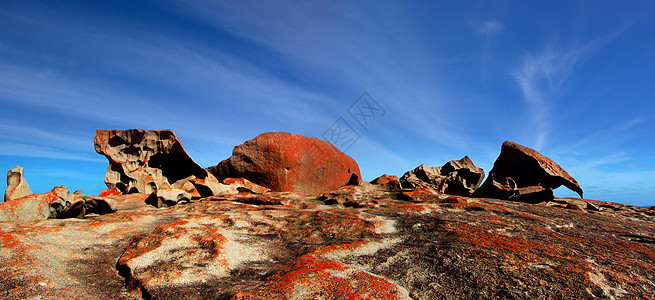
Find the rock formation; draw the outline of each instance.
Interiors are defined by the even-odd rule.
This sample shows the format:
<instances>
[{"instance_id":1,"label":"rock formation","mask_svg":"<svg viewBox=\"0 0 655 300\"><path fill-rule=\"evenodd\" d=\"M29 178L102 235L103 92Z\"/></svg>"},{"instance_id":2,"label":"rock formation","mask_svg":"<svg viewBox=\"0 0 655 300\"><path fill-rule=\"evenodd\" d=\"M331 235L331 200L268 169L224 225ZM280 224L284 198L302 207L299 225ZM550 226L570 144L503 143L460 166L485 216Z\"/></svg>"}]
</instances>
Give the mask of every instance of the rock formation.
<instances>
[{"instance_id":1,"label":"rock formation","mask_svg":"<svg viewBox=\"0 0 655 300\"><path fill-rule=\"evenodd\" d=\"M244 178L274 191L295 192L307 195L317 195L340 187L347 183L353 173L361 178L359 167L353 159L328 142L314 138L308 138L301 135L279 132L271 132L262 134L244 143L235 147L231 157L208 169L217 179L232 178Z\"/></svg>"},{"instance_id":2,"label":"rock formation","mask_svg":"<svg viewBox=\"0 0 655 300\"><path fill-rule=\"evenodd\" d=\"M534 203L554 200L553 190L563 185L582 196L583 192L577 181L555 162L532 149L506 140L502 145L501 152L487 178L480 188L472 195L476 197L492 198Z\"/></svg>"},{"instance_id":3,"label":"rock formation","mask_svg":"<svg viewBox=\"0 0 655 300\"><path fill-rule=\"evenodd\" d=\"M561 167L529 148L506 142L487 182L474 193L513 200L551 200L529 205L521 202L443 194L469 194L479 183L483 174L467 157L435 169L423 165L403 176L402 182L412 187L401 189L398 177L383 175L370 183L362 181L356 162L326 142L284 133L264 134L235 148L233 156L211 169L221 176L222 184L192 161L171 131L98 131L95 148L111 161L107 176L109 188L96 197L70 193L67 187L59 186L46 193L29 195L0 204L0 299L427 299L650 299L655 292L655 209L584 199L552 198L552 189L563 184L582 194L579 185ZM306 195L324 191L320 197Z\"/></svg>"},{"instance_id":4,"label":"rock formation","mask_svg":"<svg viewBox=\"0 0 655 300\"><path fill-rule=\"evenodd\" d=\"M192 198L191 194L185 191L180 189L167 188L165 189L159 189L151 194L145 201L148 204L152 205L156 207L165 207L172 206L184 201L188 202Z\"/></svg>"},{"instance_id":5,"label":"rock formation","mask_svg":"<svg viewBox=\"0 0 655 300\"><path fill-rule=\"evenodd\" d=\"M87 214L103 214L112 212L117 209L111 200L105 198L74 194L69 194L69 189L65 186L57 186L48 192L40 194L33 194L7 202L0 203L0 221L33 221L44 220L50 218L81 218Z\"/></svg>"},{"instance_id":6,"label":"rock formation","mask_svg":"<svg viewBox=\"0 0 655 300\"><path fill-rule=\"evenodd\" d=\"M171 130L149 130L140 129L118 130L102 130L98 129L94 140L96 152L105 156L110 161L105 178L105 183L110 189L116 188L123 193L139 193L150 194L160 189L168 189L174 186L183 186L189 181L203 198L222 193L227 189L210 174L191 159L185 150L180 141Z\"/></svg>"},{"instance_id":7,"label":"rock formation","mask_svg":"<svg viewBox=\"0 0 655 300\"><path fill-rule=\"evenodd\" d=\"M370 182L372 184L381 186L385 189L390 190L396 190L401 189L401 185L398 177L396 176L384 174L381 176L376 178Z\"/></svg>"},{"instance_id":8,"label":"rock formation","mask_svg":"<svg viewBox=\"0 0 655 300\"><path fill-rule=\"evenodd\" d=\"M30 195L32 193L26 180L23 173L23 169L21 166L17 166L8 171L7 176L7 188L5 192L4 199L5 202L10 201L14 199L21 198Z\"/></svg>"},{"instance_id":9,"label":"rock formation","mask_svg":"<svg viewBox=\"0 0 655 300\"><path fill-rule=\"evenodd\" d=\"M460 160L454 160L450 161L441 167L429 167L423 164L412 170L407 172L400 178L400 182L403 188L426 188L438 193L463 196L470 196L480 185L484 177L484 170L475 166L468 156L466 156Z\"/></svg>"}]
</instances>

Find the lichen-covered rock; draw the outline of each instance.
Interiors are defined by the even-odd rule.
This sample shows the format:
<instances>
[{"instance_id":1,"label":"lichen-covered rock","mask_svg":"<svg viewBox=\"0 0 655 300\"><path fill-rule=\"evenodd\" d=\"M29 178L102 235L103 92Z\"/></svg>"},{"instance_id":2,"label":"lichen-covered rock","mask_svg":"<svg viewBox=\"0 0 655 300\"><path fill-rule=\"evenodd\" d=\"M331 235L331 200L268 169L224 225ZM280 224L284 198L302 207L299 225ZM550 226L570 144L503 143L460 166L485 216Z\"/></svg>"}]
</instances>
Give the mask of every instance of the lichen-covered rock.
<instances>
[{"instance_id":1,"label":"lichen-covered rock","mask_svg":"<svg viewBox=\"0 0 655 300\"><path fill-rule=\"evenodd\" d=\"M207 169L219 179L230 178L245 178L259 185L269 188L274 191L287 192L295 192L306 195L317 195L340 187L347 183L353 173L361 178L360 170L356 162L329 142L296 134L281 132L271 132L262 134L234 148L233 153L231 157Z\"/></svg>"},{"instance_id":2,"label":"lichen-covered rock","mask_svg":"<svg viewBox=\"0 0 655 300\"><path fill-rule=\"evenodd\" d=\"M43 194L34 194L9 201L0 203L0 221L35 221L44 220L50 217L51 213L50 210L50 206L44 197L40 196Z\"/></svg>"},{"instance_id":3,"label":"lichen-covered rock","mask_svg":"<svg viewBox=\"0 0 655 300\"><path fill-rule=\"evenodd\" d=\"M32 194L28 184L24 176L23 169L21 166L17 166L8 171L7 176L7 188L5 192L4 199L5 202L10 201L14 199L21 198Z\"/></svg>"},{"instance_id":4,"label":"lichen-covered rock","mask_svg":"<svg viewBox=\"0 0 655 300\"><path fill-rule=\"evenodd\" d=\"M563 168L553 161L539 153L535 150L506 140L502 146L500 155L496 160L492 169L487 179L473 195L477 197L510 200L533 203L551 201L554 197L553 190L563 185L582 196L583 192L577 181L566 172Z\"/></svg>"},{"instance_id":5,"label":"lichen-covered rock","mask_svg":"<svg viewBox=\"0 0 655 300\"><path fill-rule=\"evenodd\" d=\"M450 161L441 167L429 167L423 164L412 170L407 172L400 178L400 182L403 188L426 188L438 193L463 196L470 196L480 185L484 177L484 170L475 166L468 156L466 156L460 160L454 160Z\"/></svg>"},{"instance_id":6,"label":"lichen-covered rock","mask_svg":"<svg viewBox=\"0 0 655 300\"><path fill-rule=\"evenodd\" d=\"M109 188L116 188L123 193L139 193L150 194L160 189L172 188L179 181L190 181L195 186L202 197L213 196L220 189L221 185L215 178L191 159L179 140L171 130L149 130L139 129L117 130L102 130L98 129L94 141L96 152L105 156L110 161L105 178L105 182Z\"/></svg>"},{"instance_id":7,"label":"lichen-covered rock","mask_svg":"<svg viewBox=\"0 0 655 300\"><path fill-rule=\"evenodd\" d=\"M52 219L35 222L0 222L0 297L8 299L298 299L528 299L650 299L654 293L655 255L655 217L646 214L648 208L582 199L556 199L554 203L532 205L504 200L437 195L425 189L426 199L413 195L412 202L395 199L394 195L402 192L352 185L338 189L344 197L350 190L356 200L378 202L355 209L323 205L313 197L277 192L258 194L216 196L158 210L144 203L146 195L136 194L109 196L119 205L116 213L76 219Z\"/></svg>"}]
</instances>

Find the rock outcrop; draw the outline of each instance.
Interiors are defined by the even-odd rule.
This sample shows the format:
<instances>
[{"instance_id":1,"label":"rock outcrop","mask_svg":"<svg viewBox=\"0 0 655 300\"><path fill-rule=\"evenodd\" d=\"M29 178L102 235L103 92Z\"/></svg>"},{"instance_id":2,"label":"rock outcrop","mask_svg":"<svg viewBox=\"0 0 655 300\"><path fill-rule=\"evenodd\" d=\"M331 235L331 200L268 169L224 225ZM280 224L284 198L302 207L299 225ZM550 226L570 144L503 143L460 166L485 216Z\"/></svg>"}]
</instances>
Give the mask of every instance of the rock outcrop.
<instances>
[{"instance_id":1,"label":"rock outcrop","mask_svg":"<svg viewBox=\"0 0 655 300\"><path fill-rule=\"evenodd\" d=\"M87 214L104 214L116 211L116 206L111 200L103 197L96 197L69 193L69 189L65 186L57 186L48 192L40 194L33 194L7 202L0 203L0 221L37 221L52 218L64 219L65 218L81 218Z\"/></svg>"},{"instance_id":2,"label":"rock outcrop","mask_svg":"<svg viewBox=\"0 0 655 300\"><path fill-rule=\"evenodd\" d=\"M8 171L7 176L7 188L5 192L4 199L5 202L24 197L32 194L28 184L24 176L23 169L21 166L17 166Z\"/></svg>"},{"instance_id":3,"label":"rock outcrop","mask_svg":"<svg viewBox=\"0 0 655 300\"><path fill-rule=\"evenodd\" d=\"M396 176L384 174L381 176L376 178L369 183L380 186L387 190L397 190L401 189L401 185L398 177Z\"/></svg>"},{"instance_id":4,"label":"rock outcrop","mask_svg":"<svg viewBox=\"0 0 655 300\"><path fill-rule=\"evenodd\" d=\"M492 169L487 179L473 195L477 197L510 200L533 203L553 200L554 196L553 190L563 185L577 193L582 197L583 193L582 189L575 179L568 174L563 168L553 161L539 153L535 150L506 140L502 146L500 155L496 160Z\"/></svg>"},{"instance_id":5,"label":"rock outcrop","mask_svg":"<svg viewBox=\"0 0 655 300\"><path fill-rule=\"evenodd\" d=\"M329 142L296 134L281 132L271 132L262 134L242 144L235 147L231 157L208 169L215 177L221 180L225 178L244 178L274 191L289 192L295 192L306 195L317 195L340 187L347 183L353 173L361 178L360 170L356 162Z\"/></svg>"},{"instance_id":6,"label":"rock outcrop","mask_svg":"<svg viewBox=\"0 0 655 300\"><path fill-rule=\"evenodd\" d=\"M216 195L228 190L210 174L196 163L192 159L187 153L180 141L171 130L149 130L139 129L117 130L102 130L98 129L94 140L96 152L105 156L110 163L105 178L105 183L110 189L116 188L123 193L138 193L151 194L159 189L169 189L175 186L182 187L189 181L202 197Z\"/></svg>"},{"instance_id":7,"label":"rock outcrop","mask_svg":"<svg viewBox=\"0 0 655 300\"><path fill-rule=\"evenodd\" d=\"M475 166L468 156L466 156L460 160L454 160L450 161L441 167L429 167L423 164L412 170L407 172L400 178L400 182L403 188L426 188L438 193L463 196L470 196L480 185L484 177L484 170Z\"/></svg>"}]
</instances>

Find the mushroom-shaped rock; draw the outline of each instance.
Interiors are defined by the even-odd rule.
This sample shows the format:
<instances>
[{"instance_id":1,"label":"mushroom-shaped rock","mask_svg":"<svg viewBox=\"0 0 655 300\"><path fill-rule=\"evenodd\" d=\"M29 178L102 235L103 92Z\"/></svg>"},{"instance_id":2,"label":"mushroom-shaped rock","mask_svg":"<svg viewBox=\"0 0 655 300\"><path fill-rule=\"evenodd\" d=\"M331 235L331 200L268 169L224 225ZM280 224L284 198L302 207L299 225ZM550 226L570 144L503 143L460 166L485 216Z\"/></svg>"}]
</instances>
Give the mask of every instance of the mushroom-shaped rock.
<instances>
[{"instance_id":1,"label":"mushroom-shaped rock","mask_svg":"<svg viewBox=\"0 0 655 300\"><path fill-rule=\"evenodd\" d=\"M8 171L7 176L7 188L5 192L4 201L9 201L27 196L32 194L28 184L24 176L23 169L21 166L17 166Z\"/></svg>"},{"instance_id":2,"label":"mushroom-shaped rock","mask_svg":"<svg viewBox=\"0 0 655 300\"><path fill-rule=\"evenodd\" d=\"M535 150L506 140L502 146L500 155L496 160L489 176L479 189L472 195L476 197L500 199L534 203L553 200L553 190L563 185L582 196L583 192L578 182L556 163Z\"/></svg>"},{"instance_id":3,"label":"mushroom-shaped rock","mask_svg":"<svg viewBox=\"0 0 655 300\"><path fill-rule=\"evenodd\" d=\"M122 193L137 193L151 194L159 189L166 189L175 186L184 186L186 181L190 181L196 188L202 197L212 196L220 189L221 183L193 160L187 153L180 141L171 130L149 130L139 129L117 130L102 130L98 129L94 140L96 152L105 156L109 161L105 182L110 189L117 188ZM176 183L181 180L185 182Z\"/></svg>"},{"instance_id":4,"label":"mushroom-shaped rock","mask_svg":"<svg viewBox=\"0 0 655 300\"><path fill-rule=\"evenodd\" d=\"M412 170L405 173L400 179L401 185L405 188L426 188L438 193L462 196L470 196L480 185L484 177L484 171L473 164L469 157L466 156L460 160L454 160L450 161L441 167L429 167L423 164Z\"/></svg>"},{"instance_id":5,"label":"mushroom-shaped rock","mask_svg":"<svg viewBox=\"0 0 655 300\"><path fill-rule=\"evenodd\" d=\"M235 147L231 157L208 169L214 176L221 180L225 178L244 178L275 191L284 192L295 192L306 195L317 195L340 187L347 183L354 173L361 179L360 171L356 162L329 142L296 134L281 132L271 132L262 134L242 144Z\"/></svg>"}]
</instances>

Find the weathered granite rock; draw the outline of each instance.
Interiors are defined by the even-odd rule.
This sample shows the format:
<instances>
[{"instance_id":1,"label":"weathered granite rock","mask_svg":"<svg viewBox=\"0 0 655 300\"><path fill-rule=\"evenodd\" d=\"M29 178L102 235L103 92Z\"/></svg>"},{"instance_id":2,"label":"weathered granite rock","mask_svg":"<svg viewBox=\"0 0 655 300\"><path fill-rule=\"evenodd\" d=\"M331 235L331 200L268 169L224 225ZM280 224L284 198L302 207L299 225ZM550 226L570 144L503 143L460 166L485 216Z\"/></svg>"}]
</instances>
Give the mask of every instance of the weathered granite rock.
<instances>
[{"instance_id":1,"label":"weathered granite rock","mask_svg":"<svg viewBox=\"0 0 655 300\"><path fill-rule=\"evenodd\" d=\"M397 190L401 189L401 185L398 177L396 176L384 174L381 176L376 178L369 183L376 185L379 185L388 190Z\"/></svg>"},{"instance_id":2,"label":"weathered granite rock","mask_svg":"<svg viewBox=\"0 0 655 300\"><path fill-rule=\"evenodd\" d=\"M400 182L403 188L427 188L437 193L464 196L470 196L480 185L484 177L484 170L475 166L468 156L466 156L460 160L454 160L450 161L441 167L429 167L423 164L412 170L407 172L400 178Z\"/></svg>"},{"instance_id":3,"label":"weathered granite rock","mask_svg":"<svg viewBox=\"0 0 655 300\"><path fill-rule=\"evenodd\" d=\"M509 141L505 141L491 171L487 179L473 195L474 197L491 198L535 203L554 200L553 190L563 185L577 193L582 197L583 192L577 181L555 162L532 149Z\"/></svg>"},{"instance_id":4,"label":"weathered granite rock","mask_svg":"<svg viewBox=\"0 0 655 300\"><path fill-rule=\"evenodd\" d=\"M222 185L210 174L191 159L179 140L171 130L149 130L139 129L117 130L102 130L98 129L94 140L96 152L105 156L109 161L105 182L109 188L116 188L123 193L139 193L150 194L160 189L172 188L179 180L184 181L179 185L184 185L186 181L190 181L196 188L199 194L204 197L215 195L222 189Z\"/></svg>"},{"instance_id":5,"label":"weathered granite rock","mask_svg":"<svg viewBox=\"0 0 655 300\"><path fill-rule=\"evenodd\" d=\"M271 191L270 189L254 183L244 178L226 178L222 180L222 183L226 185L235 187L241 193L261 194L267 192Z\"/></svg>"},{"instance_id":6,"label":"weathered granite rock","mask_svg":"<svg viewBox=\"0 0 655 300\"><path fill-rule=\"evenodd\" d=\"M7 176L7 188L5 192L4 199L5 202L24 197L32 194L28 184L24 176L23 169L21 166L17 166L8 171Z\"/></svg>"},{"instance_id":7,"label":"weathered granite rock","mask_svg":"<svg viewBox=\"0 0 655 300\"><path fill-rule=\"evenodd\" d=\"M328 142L314 138L308 138L301 135L279 132L271 132L262 134L234 148L233 153L231 157L207 169L219 179L230 178L244 178L274 191L295 192L306 195L317 195L340 187L347 183L353 173L361 178L359 167L353 159Z\"/></svg>"},{"instance_id":8,"label":"weathered granite rock","mask_svg":"<svg viewBox=\"0 0 655 300\"><path fill-rule=\"evenodd\" d=\"M101 214L99 215L106 214L116 212L118 209L118 205L114 200L107 197L80 195L84 201L84 207L85 215L90 214Z\"/></svg>"},{"instance_id":9,"label":"weathered granite rock","mask_svg":"<svg viewBox=\"0 0 655 300\"><path fill-rule=\"evenodd\" d=\"M9 201L0 203L0 221L35 221L44 220L50 217L50 206L43 196L39 196L43 194L34 194Z\"/></svg>"},{"instance_id":10,"label":"weathered granite rock","mask_svg":"<svg viewBox=\"0 0 655 300\"><path fill-rule=\"evenodd\" d=\"M357 186L345 186L358 194L355 201L377 201L375 206L362 205L356 209L325 205L315 199L288 193L275 193L217 196L161 209L144 204L145 194L109 196L119 206L116 213L77 219L50 219L37 222L0 222L0 297L8 299L294 299L513 299L650 299L655 291L655 217L646 214L647 208L581 199L555 199L568 207L479 198L437 196L422 202L399 201L393 198L394 192ZM256 198L270 198L261 205L244 204Z\"/></svg>"},{"instance_id":11,"label":"weathered granite rock","mask_svg":"<svg viewBox=\"0 0 655 300\"><path fill-rule=\"evenodd\" d=\"M179 189L165 188L167 189L159 189L151 194L145 201L147 204L152 205L156 207L164 207L173 206L184 201L189 202L192 198L191 194L183 190Z\"/></svg>"}]
</instances>

